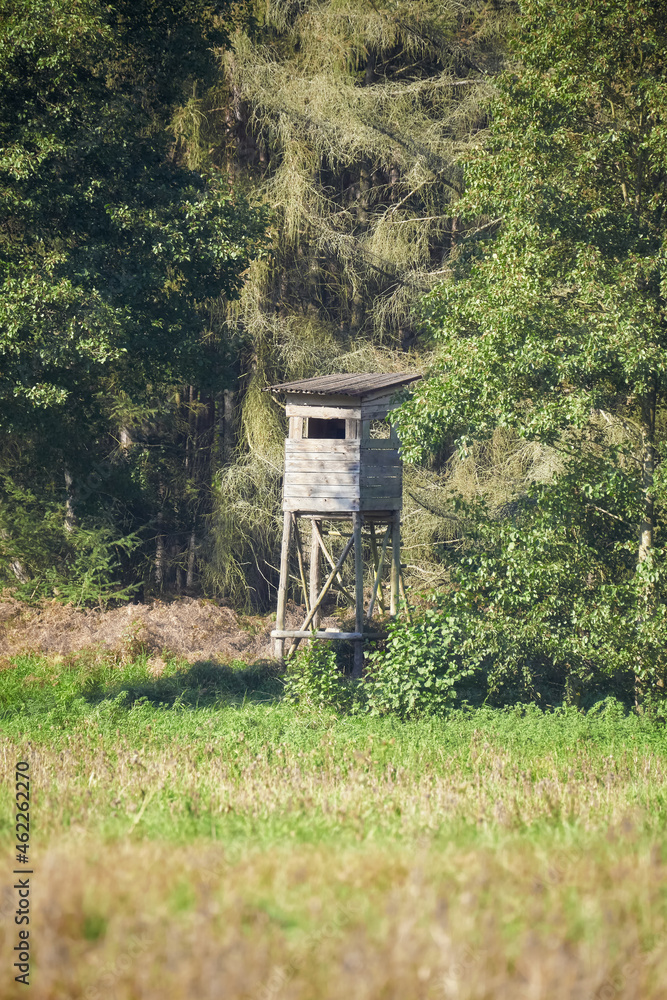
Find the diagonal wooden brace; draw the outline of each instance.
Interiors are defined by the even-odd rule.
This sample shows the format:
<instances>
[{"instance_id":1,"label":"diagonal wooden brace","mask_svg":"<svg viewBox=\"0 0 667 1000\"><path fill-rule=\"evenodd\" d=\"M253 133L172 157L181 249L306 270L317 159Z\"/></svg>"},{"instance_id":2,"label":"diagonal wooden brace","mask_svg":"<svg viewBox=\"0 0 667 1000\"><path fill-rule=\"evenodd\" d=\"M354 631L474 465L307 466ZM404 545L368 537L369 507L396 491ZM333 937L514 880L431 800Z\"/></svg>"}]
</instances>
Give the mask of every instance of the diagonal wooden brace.
<instances>
[{"instance_id":1,"label":"diagonal wooden brace","mask_svg":"<svg viewBox=\"0 0 667 1000\"><path fill-rule=\"evenodd\" d=\"M326 547L316 522L313 519L313 531L321 549L327 561L332 568L335 566L334 560ZM352 607L355 605L355 601L350 594L348 590L344 586L340 572L336 576L337 582L343 594Z\"/></svg>"},{"instance_id":2,"label":"diagonal wooden brace","mask_svg":"<svg viewBox=\"0 0 667 1000\"><path fill-rule=\"evenodd\" d=\"M324 598L330 589L334 579L339 572L353 545L354 539L350 538L346 544L337 562L328 577L316 601L310 611L300 631L306 631L322 603ZM295 637L294 641L287 655L291 656L296 650L300 641L300 637Z\"/></svg>"}]
</instances>

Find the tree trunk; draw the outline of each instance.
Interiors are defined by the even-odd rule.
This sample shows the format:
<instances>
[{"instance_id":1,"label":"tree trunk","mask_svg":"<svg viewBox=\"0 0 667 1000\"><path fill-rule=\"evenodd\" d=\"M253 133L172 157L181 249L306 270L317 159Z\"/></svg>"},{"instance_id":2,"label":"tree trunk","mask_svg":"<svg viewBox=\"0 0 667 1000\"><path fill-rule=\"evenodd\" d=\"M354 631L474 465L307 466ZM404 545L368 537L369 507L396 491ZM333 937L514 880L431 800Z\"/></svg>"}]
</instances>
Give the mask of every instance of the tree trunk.
<instances>
[{"instance_id":1,"label":"tree trunk","mask_svg":"<svg viewBox=\"0 0 667 1000\"><path fill-rule=\"evenodd\" d=\"M162 531L163 521L163 512L159 511L157 515L158 532L156 542L155 567L155 578L158 589L162 589L164 582L165 556L165 542L164 535Z\"/></svg>"},{"instance_id":2,"label":"tree trunk","mask_svg":"<svg viewBox=\"0 0 667 1000\"><path fill-rule=\"evenodd\" d=\"M647 393L642 400L641 426L642 430L641 456L643 509L639 533L638 568L651 556L654 545L655 513L652 492L654 481L655 459L655 449L654 442L655 434L656 392L655 387L651 392ZM643 615L648 616L652 613L654 602L654 585L646 583L643 594L644 602ZM635 677L635 707L639 709L644 699L643 677L636 672ZM641 652L638 657L641 663Z\"/></svg>"},{"instance_id":3,"label":"tree trunk","mask_svg":"<svg viewBox=\"0 0 667 1000\"><path fill-rule=\"evenodd\" d=\"M192 469L194 462L194 458L196 427L195 396L195 390L194 386L190 385L188 394L187 415L188 428L186 440L185 457L185 468L192 476Z\"/></svg>"},{"instance_id":4,"label":"tree trunk","mask_svg":"<svg viewBox=\"0 0 667 1000\"><path fill-rule=\"evenodd\" d=\"M654 390L642 400L642 453L641 458L642 474L643 516L640 528L640 534L638 556L638 564L643 563L653 550L655 520L654 503L651 491L654 483L655 453L654 441L655 429L656 392Z\"/></svg>"},{"instance_id":5,"label":"tree trunk","mask_svg":"<svg viewBox=\"0 0 667 1000\"><path fill-rule=\"evenodd\" d=\"M195 556L196 540L196 530L194 525L193 525L189 540L187 566L186 581L186 589L191 590L194 585Z\"/></svg>"},{"instance_id":6,"label":"tree trunk","mask_svg":"<svg viewBox=\"0 0 667 1000\"><path fill-rule=\"evenodd\" d=\"M28 583L30 579L22 564L19 559L15 559L9 563L9 568L18 581L23 584ZM4 529L0 529L0 539L7 540L9 537L8 532Z\"/></svg>"},{"instance_id":7,"label":"tree trunk","mask_svg":"<svg viewBox=\"0 0 667 1000\"><path fill-rule=\"evenodd\" d=\"M76 521L73 508L73 499L72 494L73 480L70 471L66 468L64 472L64 477L66 489L66 503L64 523L64 528L66 532L71 533L75 527Z\"/></svg>"},{"instance_id":8,"label":"tree trunk","mask_svg":"<svg viewBox=\"0 0 667 1000\"><path fill-rule=\"evenodd\" d=\"M226 388L218 397L218 436L217 461L220 466L226 466L232 463L234 449L234 429L233 422L234 400L234 391Z\"/></svg>"}]
</instances>

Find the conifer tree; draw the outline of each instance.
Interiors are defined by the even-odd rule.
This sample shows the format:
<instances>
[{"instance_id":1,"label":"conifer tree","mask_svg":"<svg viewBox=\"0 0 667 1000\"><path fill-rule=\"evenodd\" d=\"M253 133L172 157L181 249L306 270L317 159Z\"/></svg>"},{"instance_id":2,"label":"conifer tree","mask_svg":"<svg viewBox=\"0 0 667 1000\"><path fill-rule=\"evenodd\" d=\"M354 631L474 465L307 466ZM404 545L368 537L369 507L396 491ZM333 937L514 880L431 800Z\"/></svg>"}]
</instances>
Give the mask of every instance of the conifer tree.
<instances>
[{"instance_id":1,"label":"conifer tree","mask_svg":"<svg viewBox=\"0 0 667 1000\"><path fill-rule=\"evenodd\" d=\"M484 104L503 59L503 37L516 6L503 2L432 0L306 0L300 4L258 3L253 31L238 31L222 60L230 103L228 168L237 188L258 190L274 212L272 258L252 265L240 299L228 313L227 324L245 343L242 379L236 401L240 458L223 477L210 566L210 585L233 588L240 597L246 580L260 600L268 603L267 579L273 580L278 520L267 534L266 511L276 512L284 428L274 401L260 391L268 382L335 371L398 369L417 363L420 346L413 316L413 305L447 273L449 256L462 235L457 203L463 191L461 155L479 141L487 123Z\"/></svg>"}]
</instances>

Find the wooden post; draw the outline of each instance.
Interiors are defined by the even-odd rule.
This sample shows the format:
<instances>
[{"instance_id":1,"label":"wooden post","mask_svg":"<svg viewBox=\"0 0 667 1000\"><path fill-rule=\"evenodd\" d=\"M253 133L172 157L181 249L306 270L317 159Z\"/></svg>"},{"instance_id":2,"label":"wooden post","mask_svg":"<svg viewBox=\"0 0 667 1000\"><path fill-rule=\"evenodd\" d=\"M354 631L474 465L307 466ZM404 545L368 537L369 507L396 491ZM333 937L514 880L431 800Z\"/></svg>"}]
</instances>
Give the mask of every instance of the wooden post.
<instances>
[{"instance_id":1,"label":"wooden post","mask_svg":"<svg viewBox=\"0 0 667 1000\"><path fill-rule=\"evenodd\" d=\"M389 535L392 529L391 524L387 526L383 540L381 554L377 560L377 548L375 553L376 569L376 573L370 602L367 617L370 622L374 608L376 597L381 594L381 581ZM381 609L384 613L384 604L381 602ZM371 537L374 544L374 534Z\"/></svg>"},{"instance_id":2,"label":"wooden post","mask_svg":"<svg viewBox=\"0 0 667 1000\"><path fill-rule=\"evenodd\" d=\"M403 572L401 567L399 577L400 596L405 605L405 613L408 623L412 625L412 619L406 591Z\"/></svg>"},{"instance_id":3,"label":"wooden post","mask_svg":"<svg viewBox=\"0 0 667 1000\"><path fill-rule=\"evenodd\" d=\"M293 529L297 552L297 557L299 569L301 587L303 595L306 614L310 613L310 605L306 583L303 552L298 524L297 514L293 514Z\"/></svg>"},{"instance_id":4,"label":"wooden post","mask_svg":"<svg viewBox=\"0 0 667 1000\"><path fill-rule=\"evenodd\" d=\"M392 546L391 579L390 612L391 617L396 617L398 612L399 600L400 553L400 516L397 512L392 523Z\"/></svg>"},{"instance_id":5,"label":"wooden post","mask_svg":"<svg viewBox=\"0 0 667 1000\"><path fill-rule=\"evenodd\" d=\"M385 612L384 597L381 579L382 572L380 568L375 531L375 524L371 521L370 525L371 541L371 549L378 582L377 593L378 604L383 615ZM376 594L374 589L374 592L368 614L369 620L372 616L372 611ZM386 532L383 547L383 555L386 548L387 538L388 531Z\"/></svg>"},{"instance_id":6,"label":"wooden post","mask_svg":"<svg viewBox=\"0 0 667 1000\"><path fill-rule=\"evenodd\" d=\"M364 618L363 569L362 534L362 515L355 511L353 515L353 528L355 563L355 631L363 634ZM363 669L363 639L354 641L354 651L353 678L361 678Z\"/></svg>"},{"instance_id":7,"label":"wooden post","mask_svg":"<svg viewBox=\"0 0 667 1000\"><path fill-rule=\"evenodd\" d=\"M310 606L312 608L315 604L320 591L321 582L320 577L320 552L319 535L321 531L321 522L314 519L311 521L312 527L309 574ZM319 613L316 613L312 622L314 630L319 627L320 617Z\"/></svg>"},{"instance_id":8,"label":"wooden post","mask_svg":"<svg viewBox=\"0 0 667 1000\"><path fill-rule=\"evenodd\" d=\"M292 513L285 510L281 551L280 573L277 600L276 630L284 630L289 561L289 554L292 525ZM284 639L280 638L274 640L274 655L279 658L283 658L284 648Z\"/></svg>"}]
</instances>

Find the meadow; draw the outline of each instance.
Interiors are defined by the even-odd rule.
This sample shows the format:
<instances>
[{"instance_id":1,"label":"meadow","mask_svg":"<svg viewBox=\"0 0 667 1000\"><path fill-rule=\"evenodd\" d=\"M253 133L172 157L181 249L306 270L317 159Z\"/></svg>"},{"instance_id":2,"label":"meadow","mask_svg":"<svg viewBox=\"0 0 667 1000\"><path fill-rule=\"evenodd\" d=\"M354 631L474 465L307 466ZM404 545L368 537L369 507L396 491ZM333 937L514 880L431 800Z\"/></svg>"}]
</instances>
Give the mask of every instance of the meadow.
<instances>
[{"instance_id":1,"label":"meadow","mask_svg":"<svg viewBox=\"0 0 667 1000\"><path fill-rule=\"evenodd\" d=\"M628 713L611 698L585 713L570 707L545 714L536 708L455 710L445 717L409 721L302 710L282 700L283 678L275 664L155 663L142 654L115 658L91 652L67 657L16 656L0 670L0 852L3 856L0 995L54 1000L228 998L255 1000L414 998L473 1000L602 1000L664 997L667 991L667 836L667 741L663 723ZM15 889L14 785L17 760L30 763L32 900L30 993L13 979Z\"/></svg>"}]
</instances>

